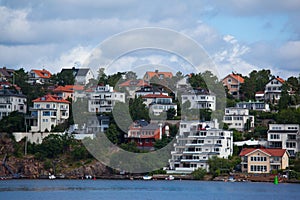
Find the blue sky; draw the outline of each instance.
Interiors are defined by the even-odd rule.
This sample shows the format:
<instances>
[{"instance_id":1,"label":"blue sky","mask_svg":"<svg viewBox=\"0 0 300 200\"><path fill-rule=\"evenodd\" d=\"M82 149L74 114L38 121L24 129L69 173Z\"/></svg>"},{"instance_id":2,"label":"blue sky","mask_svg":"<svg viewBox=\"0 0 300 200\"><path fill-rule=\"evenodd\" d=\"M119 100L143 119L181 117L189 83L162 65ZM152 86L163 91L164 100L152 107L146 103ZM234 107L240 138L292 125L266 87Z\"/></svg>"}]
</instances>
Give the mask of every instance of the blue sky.
<instances>
[{"instance_id":1,"label":"blue sky","mask_svg":"<svg viewBox=\"0 0 300 200\"><path fill-rule=\"evenodd\" d=\"M136 28L151 27L167 28L186 35L199 43L205 50L218 67L220 76L224 76L232 71L236 71L246 75L253 70L268 68L272 70L273 75L279 75L285 78L292 76L298 76L300 72L300 0L287 0L283 1L277 0L242 0L190 1L169 0L163 1L113 0L55 0L47 1L37 0L33 1L25 0L0 0L0 65L15 68L23 67L27 70L34 68L45 68L53 72L59 72L62 67L72 67L75 62L84 63L89 56L92 50L105 40L115 34ZM167 56L158 52L151 55L142 54L142 59L133 54L120 61L117 70L121 71L128 69L128 65L134 65L142 60L148 64L174 65L174 55Z\"/></svg>"}]
</instances>

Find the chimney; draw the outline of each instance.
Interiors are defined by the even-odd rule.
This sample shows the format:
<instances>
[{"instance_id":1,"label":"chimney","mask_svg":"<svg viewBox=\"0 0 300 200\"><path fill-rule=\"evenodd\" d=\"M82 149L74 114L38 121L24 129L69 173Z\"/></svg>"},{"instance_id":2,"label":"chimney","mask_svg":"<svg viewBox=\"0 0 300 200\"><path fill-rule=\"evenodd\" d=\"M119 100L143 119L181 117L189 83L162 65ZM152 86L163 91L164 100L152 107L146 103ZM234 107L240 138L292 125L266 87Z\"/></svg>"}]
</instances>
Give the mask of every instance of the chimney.
<instances>
[{"instance_id":1,"label":"chimney","mask_svg":"<svg viewBox=\"0 0 300 200\"><path fill-rule=\"evenodd\" d=\"M156 68L155 73L158 73L158 70Z\"/></svg>"},{"instance_id":2,"label":"chimney","mask_svg":"<svg viewBox=\"0 0 300 200\"><path fill-rule=\"evenodd\" d=\"M160 123L158 124L159 128L159 138L161 141L162 137L162 123Z\"/></svg>"}]
</instances>

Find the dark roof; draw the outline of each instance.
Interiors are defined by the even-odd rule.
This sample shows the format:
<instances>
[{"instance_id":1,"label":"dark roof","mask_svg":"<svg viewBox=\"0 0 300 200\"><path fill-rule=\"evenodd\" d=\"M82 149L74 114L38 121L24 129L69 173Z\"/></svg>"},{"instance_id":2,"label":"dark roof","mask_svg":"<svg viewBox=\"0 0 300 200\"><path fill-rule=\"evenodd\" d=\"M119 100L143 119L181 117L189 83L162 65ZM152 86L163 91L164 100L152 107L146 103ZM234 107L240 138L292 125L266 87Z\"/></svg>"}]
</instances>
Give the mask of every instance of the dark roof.
<instances>
[{"instance_id":1,"label":"dark roof","mask_svg":"<svg viewBox=\"0 0 300 200\"><path fill-rule=\"evenodd\" d=\"M7 78L13 77L12 76L12 74L10 74L14 72L14 70L12 69L7 69L4 67L5 68L0 68L0 73Z\"/></svg>"},{"instance_id":2,"label":"dark roof","mask_svg":"<svg viewBox=\"0 0 300 200\"><path fill-rule=\"evenodd\" d=\"M4 89L0 90L0 96L10 96L21 97L25 98L27 97L23 94L20 94L17 92L13 90L7 89Z\"/></svg>"},{"instance_id":3,"label":"dark roof","mask_svg":"<svg viewBox=\"0 0 300 200\"><path fill-rule=\"evenodd\" d=\"M90 69L88 68L72 68L70 69L63 69L62 68L61 73L67 71L72 71L75 76L85 76L88 72Z\"/></svg>"},{"instance_id":4,"label":"dark roof","mask_svg":"<svg viewBox=\"0 0 300 200\"><path fill-rule=\"evenodd\" d=\"M157 93L155 92L162 93L162 89L161 91L160 89L156 87L146 86L147 87L142 87L141 89L136 91L136 93L141 92L150 92Z\"/></svg>"},{"instance_id":5,"label":"dark roof","mask_svg":"<svg viewBox=\"0 0 300 200\"><path fill-rule=\"evenodd\" d=\"M135 123L138 124L138 125L143 127L148 125L149 123L143 119L141 120L136 120Z\"/></svg>"}]
</instances>

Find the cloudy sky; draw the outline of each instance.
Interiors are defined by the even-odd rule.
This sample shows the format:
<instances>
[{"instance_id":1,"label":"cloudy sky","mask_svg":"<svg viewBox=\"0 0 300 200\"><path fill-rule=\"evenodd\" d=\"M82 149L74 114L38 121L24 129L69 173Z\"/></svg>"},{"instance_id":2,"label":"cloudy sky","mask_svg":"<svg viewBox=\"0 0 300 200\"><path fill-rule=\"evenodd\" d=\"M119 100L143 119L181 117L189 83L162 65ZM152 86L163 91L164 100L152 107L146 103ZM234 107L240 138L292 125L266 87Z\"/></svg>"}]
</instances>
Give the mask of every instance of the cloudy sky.
<instances>
[{"instance_id":1,"label":"cloudy sky","mask_svg":"<svg viewBox=\"0 0 300 200\"><path fill-rule=\"evenodd\" d=\"M200 44L217 66L220 76L236 71L246 75L251 71L266 68L272 69L272 75L278 75L284 78L291 76L298 76L300 72L300 0L234 0L198 1L154 0L150 1L130 0L87 0L83 1L75 0L53 0L49 1L39 0L0 0L0 65L16 69L22 67L28 70L35 68L45 68L55 73L63 68L67 68L84 63L94 49L113 35L126 31L138 28L151 27L166 28L183 34ZM125 70L138 63L142 65L148 64L170 66L178 64L179 59L173 55L150 51L145 53L133 53L119 59L115 64L115 71Z\"/></svg>"}]
</instances>

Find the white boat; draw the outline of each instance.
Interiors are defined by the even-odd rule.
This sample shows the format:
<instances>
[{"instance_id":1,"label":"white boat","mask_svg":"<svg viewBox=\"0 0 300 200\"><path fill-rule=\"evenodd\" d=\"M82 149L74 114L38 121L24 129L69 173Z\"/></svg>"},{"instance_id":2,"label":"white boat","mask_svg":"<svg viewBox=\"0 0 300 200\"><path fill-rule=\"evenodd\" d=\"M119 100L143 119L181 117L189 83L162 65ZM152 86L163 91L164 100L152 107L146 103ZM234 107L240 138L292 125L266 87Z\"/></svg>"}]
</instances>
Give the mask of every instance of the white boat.
<instances>
[{"instance_id":1,"label":"white boat","mask_svg":"<svg viewBox=\"0 0 300 200\"><path fill-rule=\"evenodd\" d=\"M174 180L176 178L174 176L170 175L164 179L167 180Z\"/></svg>"},{"instance_id":2,"label":"white boat","mask_svg":"<svg viewBox=\"0 0 300 200\"><path fill-rule=\"evenodd\" d=\"M152 176L145 175L147 176L143 176L143 180L151 180L152 178Z\"/></svg>"},{"instance_id":3,"label":"white boat","mask_svg":"<svg viewBox=\"0 0 300 200\"><path fill-rule=\"evenodd\" d=\"M51 180L56 179L55 175L51 175L51 173L49 173L49 179Z\"/></svg>"}]
</instances>

